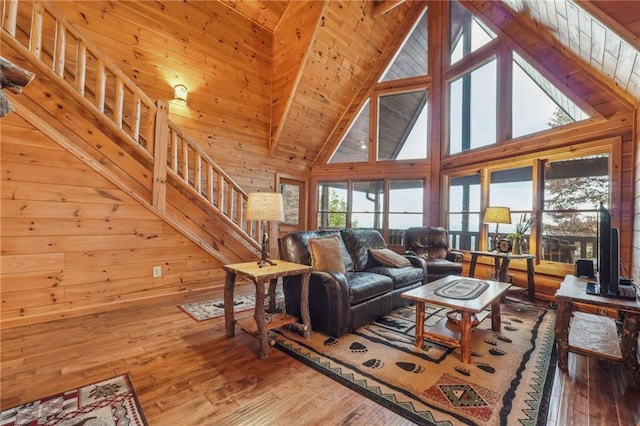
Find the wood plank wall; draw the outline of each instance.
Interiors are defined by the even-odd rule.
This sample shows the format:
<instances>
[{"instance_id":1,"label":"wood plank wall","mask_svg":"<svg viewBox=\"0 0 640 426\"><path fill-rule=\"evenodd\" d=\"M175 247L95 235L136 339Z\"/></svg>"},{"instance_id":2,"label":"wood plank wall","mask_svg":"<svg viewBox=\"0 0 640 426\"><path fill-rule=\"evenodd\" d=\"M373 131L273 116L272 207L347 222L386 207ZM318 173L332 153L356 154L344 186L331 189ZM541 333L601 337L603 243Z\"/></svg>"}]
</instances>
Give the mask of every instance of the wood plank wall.
<instances>
[{"instance_id":1,"label":"wood plank wall","mask_svg":"<svg viewBox=\"0 0 640 426\"><path fill-rule=\"evenodd\" d=\"M115 2L55 1L55 6L85 34L153 99L163 99L169 101L170 118L203 148L247 192L275 190L276 173L283 173L298 179L307 180L303 165L290 161L271 158L265 162L269 150L273 35L267 29L248 20L219 2ZM172 101L172 86L179 83L185 84L189 89L187 106Z\"/></svg>"},{"instance_id":2,"label":"wood plank wall","mask_svg":"<svg viewBox=\"0 0 640 426\"><path fill-rule=\"evenodd\" d=\"M1 293L2 299L1 328L79 314L118 308L128 301L143 303L147 298L220 286L224 279L223 271L212 257L101 176L14 113L2 119L2 178ZM152 266L162 266L162 278L152 278Z\"/></svg>"}]
</instances>

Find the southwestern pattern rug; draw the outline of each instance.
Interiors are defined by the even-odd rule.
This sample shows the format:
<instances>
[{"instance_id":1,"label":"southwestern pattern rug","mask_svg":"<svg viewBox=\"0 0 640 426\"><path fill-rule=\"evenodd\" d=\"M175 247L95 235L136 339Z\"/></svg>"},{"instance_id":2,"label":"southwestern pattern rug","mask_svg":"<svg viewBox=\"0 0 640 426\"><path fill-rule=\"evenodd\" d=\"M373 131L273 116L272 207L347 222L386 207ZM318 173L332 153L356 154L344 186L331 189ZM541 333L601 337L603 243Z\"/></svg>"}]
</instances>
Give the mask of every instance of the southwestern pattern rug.
<instances>
[{"instance_id":1,"label":"southwestern pattern rug","mask_svg":"<svg viewBox=\"0 0 640 426\"><path fill-rule=\"evenodd\" d=\"M459 351L426 340L423 350L414 346L415 310L413 306L402 308L368 325L337 339L315 332L310 340L305 340L283 328L276 330L276 346L282 351L418 424L433 425L545 425L550 394L555 368L555 353L554 334L555 314L552 310L532 304L508 300L502 307L502 324L500 333L491 331L491 320L487 319L476 328L472 335L472 364L461 363ZM426 305L425 328L446 316L447 308Z\"/></svg>"},{"instance_id":2,"label":"southwestern pattern rug","mask_svg":"<svg viewBox=\"0 0 640 426\"><path fill-rule=\"evenodd\" d=\"M219 317L224 315L224 301L220 299L216 300L209 300L179 305L178 308L183 311L192 318L197 321L203 321ZM241 312L254 309L255 305L255 293L240 295L234 295L234 312ZM276 290L276 304L282 304L284 300L284 294L279 286Z\"/></svg>"},{"instance_id":3,"label":"southwestern pattern rug","mask_svg":"<svg viewBox=\"0 0 640 426\"><path fill-rule=\"evenodd\" d=\"M0 412L0 425L4 426L25 425L68 425L135 426L148 424L135 394L129 375L125 374L110 379L84 386L8 409Z\"/></svg>"}]
</instances>

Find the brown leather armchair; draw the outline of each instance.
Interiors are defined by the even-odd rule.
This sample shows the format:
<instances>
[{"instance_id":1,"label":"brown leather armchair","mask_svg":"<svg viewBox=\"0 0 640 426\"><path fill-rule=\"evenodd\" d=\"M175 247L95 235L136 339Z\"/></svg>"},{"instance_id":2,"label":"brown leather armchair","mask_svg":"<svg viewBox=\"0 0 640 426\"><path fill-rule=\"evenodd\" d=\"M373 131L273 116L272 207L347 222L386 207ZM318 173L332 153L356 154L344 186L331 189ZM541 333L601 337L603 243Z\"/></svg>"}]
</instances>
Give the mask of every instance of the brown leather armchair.
<instances>
[{"instance_id":1,"label":"brown leather armchair","mask_svg":"<svg viewBox=\"0 0 640 426\"><path fill-rule=\"evenodd\" d=\"M463 254L458 251L451 250L449 244L449 232L445 229L441 227L436 227L427 226L423 227L412 227L407 229L405 237L405 247L407 255L414 255L425 259L427 267L427 281L431 282L449 275L461 275L463 267Z\"/></svg>"}]
</instances>

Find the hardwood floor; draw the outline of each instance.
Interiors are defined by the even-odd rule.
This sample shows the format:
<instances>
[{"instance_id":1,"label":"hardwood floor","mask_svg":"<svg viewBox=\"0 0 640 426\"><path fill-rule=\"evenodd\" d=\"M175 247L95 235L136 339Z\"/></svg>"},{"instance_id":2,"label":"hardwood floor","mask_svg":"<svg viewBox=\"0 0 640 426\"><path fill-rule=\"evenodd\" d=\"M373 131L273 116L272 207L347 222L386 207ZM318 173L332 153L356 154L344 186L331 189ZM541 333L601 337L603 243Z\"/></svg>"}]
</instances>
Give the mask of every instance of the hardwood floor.
<instances>
[{"instance_id":1,"label":"hardwood floor","mask_svg":"<svg viewBox=\"0 0 640 426\"><path fill-rule=\"evenodd\" d=\"M234 338L226 339L223 317L198 323L179 310L175 305L193 300L183 299L101 314L3 330L1 334L1 405L2 409L129 371L144 412L151 425L236 425L240 424L283 425L295 424L410 425L409 421L274 349L266 360L257 359L258 340L239 330ZM548 423L552 425L637 425L640 421L640 390L625 386L626 378L620 366L570 354L568 373L556 370ZM223 298L221 293L198 295L197 300ZM237 291L250 291L250 287L240 286Z\"/></svg>"}]
</instances>

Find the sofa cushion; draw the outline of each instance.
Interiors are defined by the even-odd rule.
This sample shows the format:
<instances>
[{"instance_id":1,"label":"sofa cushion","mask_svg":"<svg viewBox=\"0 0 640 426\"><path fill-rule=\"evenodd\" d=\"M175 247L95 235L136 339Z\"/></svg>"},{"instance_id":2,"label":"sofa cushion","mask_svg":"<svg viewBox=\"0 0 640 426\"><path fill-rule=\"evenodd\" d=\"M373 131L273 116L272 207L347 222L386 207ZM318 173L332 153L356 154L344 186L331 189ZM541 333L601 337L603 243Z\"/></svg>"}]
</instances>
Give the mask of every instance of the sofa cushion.
<instances>
[{"instance_id":1,"label":"sofa cushion","mask_svg":"<svg viewBox=\"0 0 640 426\"><path fill-rule=\"evenodd\" d=\"M412 266L399 268L395 267L379 266L368 269L368 271L378 274L384 275L391 278L393 282L393 288L396 289L404 287L408 285L418 283L422 284L424 277L423 270Z\"/></svg>"},{"instance_id":2,"label":"sofa cushion","mask_svg":"<svg viewBox=\"0 0 640 426\"><path fill-rule=\"evenodd\" d=\"M440 275L444 276L451 275L460 275L463 269L462 264L449 261L445 259L430 259L426 260L427 266L427 270L429 275Z\"/></svg>"},{"instance_id":3,"label":"sofa cushion","mask_svg":"<svg viewBox=\"0 0 640 426\"><path fill-rule=\"evenodd\" d=\"M405 257L387 248L382 249L368 249L371 256L383 265L386 266L399 268L402 267L410 266L411 262Z\"/></svg>"},{"instance_id":4,"label":"sofa cushion","mask_svg":"<svg viewBox=\"0 0 640 426\"><path fill-rule=\"evenodd\" d=\"M340 246L340 238L337 234L332 236L323 238L314 238L309 240L309 249L311 260L311 265L314 270L323 271L335 271L344 273L346 272L344 260Z\"/></svg>"},{"instance_id":5,"label":"sofa cushion","mask_svg":"<svg viewBox=\"0 0 640 426\"><path fill-rule=\"evenodd\" d=\"M367 272L347 272L346 278L349 285L350 301L351 305L358 304L393 290L393 282L391 278L383 275Z\"/></svg>"},{"instance_id":6,"label":"sofa cushion","mask_svg":"<svg viewBox=\"0 0 640 426\"><path fill-rule=\"evenodd\" d=\"M363 229L344 229L340 231L346 248L350 255L353 262L355 271L364 271L373 266L377 266L377 262L369 254L369 249L375 249L388 248L382 236L377 230Z\"/></svg>"}]
</instances>

